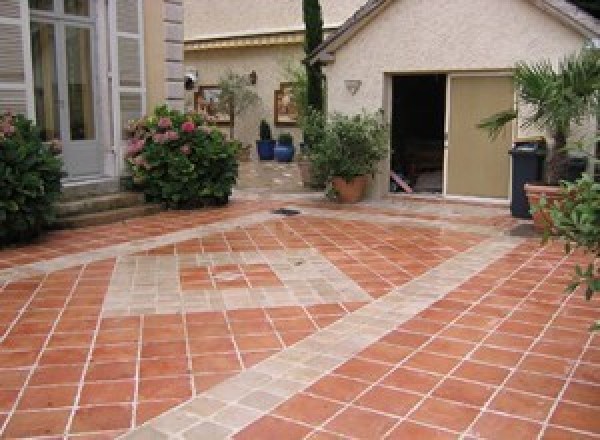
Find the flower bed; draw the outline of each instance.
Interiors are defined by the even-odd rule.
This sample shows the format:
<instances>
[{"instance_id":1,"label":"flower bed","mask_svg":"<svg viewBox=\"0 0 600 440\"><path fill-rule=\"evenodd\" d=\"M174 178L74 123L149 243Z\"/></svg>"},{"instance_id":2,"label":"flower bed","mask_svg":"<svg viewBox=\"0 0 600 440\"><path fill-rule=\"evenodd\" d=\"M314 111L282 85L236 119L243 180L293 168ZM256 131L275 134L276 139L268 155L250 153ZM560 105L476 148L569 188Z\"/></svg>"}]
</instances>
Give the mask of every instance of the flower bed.
<instances>
[{"instance_id":1,"label":"flower bed","mask_svg":"<svg viewBox=\"0 0 600 440\"><path fill-rule=\"evenodd\" d=\"M62 162L56 155L60 153L60 144L56 141L48 145L42 143L38 130L31 121L21 115L14 116L8 113L0 116L0 246L12 243L28 241L36 237L51 224L55 217L55 203L60 195L62 171Z\"/></svg>"},{"instance_id":2,"label":"flower bed","mask_svg":"<svg viewBox=\"0 0 600 440\"><path fill-rule=\"evenodd\" d=\"M161 203L170 209L184 209L227 204L238 175L237 150L235 144L227 142L224 135L213 126L209 126L205 117L198 114L184 114L163 106L157 108L151 116L132 122L128 128L130 138L127 153L127 161L131 170L134 187L143 191L148 202Z\"/></svg>"}]
</instances>

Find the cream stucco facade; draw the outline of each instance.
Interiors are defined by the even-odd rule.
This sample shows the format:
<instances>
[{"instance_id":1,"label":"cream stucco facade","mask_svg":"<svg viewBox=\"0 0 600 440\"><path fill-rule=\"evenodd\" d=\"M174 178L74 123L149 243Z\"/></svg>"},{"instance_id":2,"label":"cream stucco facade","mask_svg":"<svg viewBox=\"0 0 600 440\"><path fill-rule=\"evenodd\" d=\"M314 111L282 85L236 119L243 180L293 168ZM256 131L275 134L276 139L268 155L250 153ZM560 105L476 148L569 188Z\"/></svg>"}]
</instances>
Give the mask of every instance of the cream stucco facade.
<instances>
[{"instance_id":1,"label":"cream stucco facade","mask_svg":"<svg viewBox=\"0 0 600 440\"><path fill-rule=\"evenodd\" d=\"M241 74L257 73L258 82L253 88L261 99L260 103L236 120L236 138L246 144L253 144L257 137L260 120L265 119L272 125L274 137L283 132L290 132L298 144L302 133L298 128L274 125L274 93L286 79L285 67L290 64L298 66L304 57L302 0L184 0L185 16L185 69L191 73L198 73L200 86L216 85L220 77L228 70ZM335 29L363 4L364 0L321 0L326 29ZM194 92L189 90L186 94L186 107L192 109ZM227 134L229 129L223 128Z\"/></svg>"},{"instance_id":2,"label":"cream stucco facade","mask_svg":"<svg viewBox=\"0 0 600 440\"><path fill-rule=\"evenodd\" d=\"M328 87L328 110L354 114L363 108L370 111L384 109L387 119L391 119L391 79L395 74L428 73L463 74L486 75L509 75L516 62L548 59L556 61L568 54L580 49L590 37L561 22L529 0L463 0L441 1L419 0L396 0L390 2L367 24L331 54L332 61L325 68ZM380 165L380 173L371 189L371 195L376 197L387 193L389 164L387 160ZM362 81L361 89L354 96L345 88L344 81L349 79ZM516 127L514 137L529 136L537 132Z\"/></svg>"}]
</instances>

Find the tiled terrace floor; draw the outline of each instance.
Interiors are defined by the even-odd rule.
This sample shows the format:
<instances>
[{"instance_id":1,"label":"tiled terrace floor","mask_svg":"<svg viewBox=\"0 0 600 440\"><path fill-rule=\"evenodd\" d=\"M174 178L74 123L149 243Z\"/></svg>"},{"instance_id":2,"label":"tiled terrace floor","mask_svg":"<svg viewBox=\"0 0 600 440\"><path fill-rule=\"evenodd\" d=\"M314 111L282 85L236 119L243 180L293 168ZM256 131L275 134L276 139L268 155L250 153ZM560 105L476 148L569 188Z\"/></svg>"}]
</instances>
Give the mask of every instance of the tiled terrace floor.
<instances>
[{"instance_id":1,"label":"tiled terrace floor","mask_svg":"<svg viewBox=\"0 0 600 440\"><path fill-rule=\"evenodd\" d=\"M393 199L382 204L341 207L303 198L259 201L237 200L225 209L184 213L165 213L116 225L50 234L42 243L0 252L0 438L114 438L124 434L132 438L241 439L350 438L583 439L600 437L600 338L587 332L589 322L598 317L599 304L561 293L579 256L564 256L559 245L540 248L537 240L508 237L503 233L515 223L499 208ZM298 207L303 213L292 218L270 214L271 209L285 205Z\"/></svg>"}]
</instances>

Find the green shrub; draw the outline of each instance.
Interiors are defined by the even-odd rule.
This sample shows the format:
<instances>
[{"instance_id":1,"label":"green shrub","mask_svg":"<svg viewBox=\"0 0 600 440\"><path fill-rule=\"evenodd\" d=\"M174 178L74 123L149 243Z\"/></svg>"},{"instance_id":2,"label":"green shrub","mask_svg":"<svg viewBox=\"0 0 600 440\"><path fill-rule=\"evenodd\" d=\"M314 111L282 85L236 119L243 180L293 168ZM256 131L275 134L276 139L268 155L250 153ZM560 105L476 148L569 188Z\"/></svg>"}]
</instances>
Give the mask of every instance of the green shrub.
<instances>
[{"instance_id":1,"label":"green shrub","mask_svg":"<svg viewBox=\"0 0 600 440\"><path fill-rule=\"evenodd\" d=\"M575 183L562 182L562 188L563 200L549 207L544 199L534 210L548 209L553 223L545 232L545 241L551 237L564 240L566 253L570 253L572 249L582 249L589 257L590 261L586 267L576 266L574 279L568 287L568 292L572 292L583 284L586 290L585 295L587 300L591 300L594 294L600 291L600 183L596 183L589 175L585 175ZM600 331L600 320L592 328Z\"/></svg>"},{"instance_id":2,"label":"green shrub","mask_svg":"<svg viewBox=\"0 0 600 440\"><path fill-rule=\"evenodd\" d=\"M281 133L278 138L278 143L281 145L289 146L293 145L293 136L289 133Z\"/></svg>"},{"instance_id":3,"label":"green shrub","mask_svg":"<svg viewBox=\"0 0 600 440\"><path fill-rule=\"evenodd\" d=\"M351 116L335 113L327 120L317 112L313 111L307 117L304 124L305 132L314 141L310 146L309 155L313 166L321 179L328 181L334 177L341 177L349 181L358 176L371 175L376 172L378 162L385 158L388 153L388 130L386 125L382 122L379 114L364 113Z\"/></svg>"},{"instance_id":4,"label":"green shrub","mask_svg":"<svg viewBox=\"0 0 600 440\"><path fill-rule=\"evenodd\" d=\"M145 193L146 201L162 204L169 208L183 209L226 204L237 178L238 168L236 157L238 146L233 142L227 142L224 135L214 127L208 126L203 116L196 114L186 114L161 106L156 109L152 115L131 123L128 129L130 136L127 158L131 170L134 185Z\"/></svg>"},{"instance_id":5,"label":"green shrub","mask_svg":"<svg viewBox=\"0 0 600 440\"><path fill-rule=\"evenodd\" d=\"M55 217L55 203L60 195L62 171L62 161L54 155L60 153L58 141L48 145L42 143L38 130L31 121L21 115L13 116L5 113L0 120L0 245L28 241L36 237L51 224Z\"/></svg>"}]
</instances>

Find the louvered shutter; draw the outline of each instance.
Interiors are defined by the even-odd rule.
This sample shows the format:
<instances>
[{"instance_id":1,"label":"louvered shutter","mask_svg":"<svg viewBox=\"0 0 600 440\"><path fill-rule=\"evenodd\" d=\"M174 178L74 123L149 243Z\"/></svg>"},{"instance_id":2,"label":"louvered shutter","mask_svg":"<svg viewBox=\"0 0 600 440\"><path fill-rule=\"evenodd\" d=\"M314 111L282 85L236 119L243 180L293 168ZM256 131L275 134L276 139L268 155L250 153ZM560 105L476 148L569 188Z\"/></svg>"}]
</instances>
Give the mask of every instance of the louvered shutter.
<instances>
[{"instance_id":1,"label":"louvered shutter","mask_svg":"<svg viewBox=\"0 0 600 440\"><path fill-rule=\"evenodd\" d=\"M110 0L110 15L112 91L114 121L113 121L115 145L121 157L124 150L125 129L129 120L140 118L145 112L145 88L143 34L143 0Z\"/></svg>"},{"instance_id":2,"label":"louvered shutter","mask_svg":"<svg viewBox=\"0 0 600 440\"><path fill-rule=\"evenodd\" d=\"M27 0L0 0L0 113L7 111L24 114L34 119L33 98L33 92L29 28L29 9Z\"/></svg>"}]
</instances>

